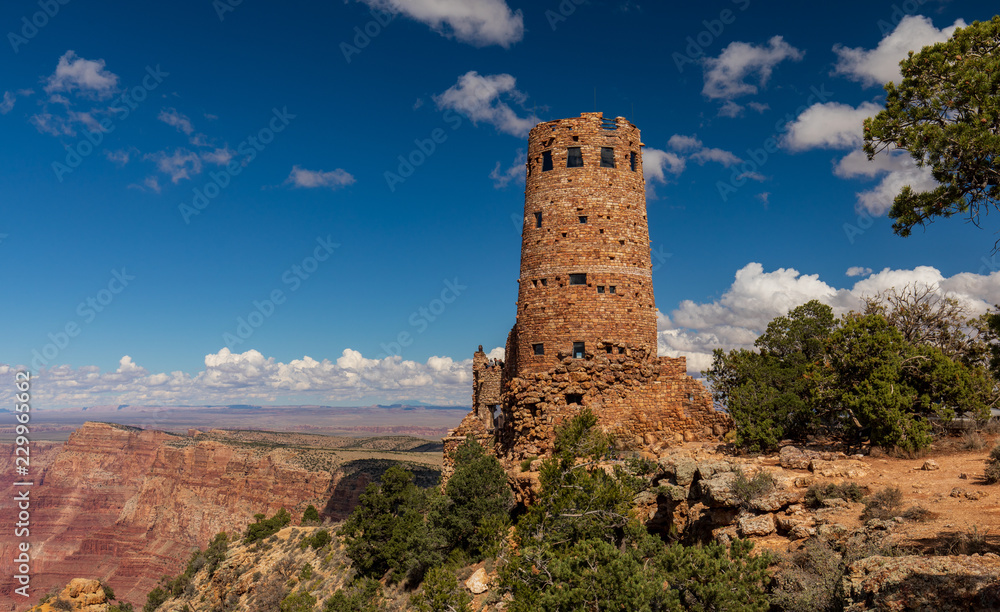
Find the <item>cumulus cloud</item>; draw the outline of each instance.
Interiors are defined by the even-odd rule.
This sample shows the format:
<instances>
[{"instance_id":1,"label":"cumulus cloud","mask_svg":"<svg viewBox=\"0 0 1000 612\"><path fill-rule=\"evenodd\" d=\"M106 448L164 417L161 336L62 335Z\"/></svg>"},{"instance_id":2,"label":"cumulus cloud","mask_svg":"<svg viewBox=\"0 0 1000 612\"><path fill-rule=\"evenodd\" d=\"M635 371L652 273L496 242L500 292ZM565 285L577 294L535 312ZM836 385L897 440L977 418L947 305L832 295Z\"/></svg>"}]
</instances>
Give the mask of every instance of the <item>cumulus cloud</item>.
<instances>
[{"instance_id":1,"label":"cumulus cloud","mask_svg":"<svg viewBox=\"0 0 1000 612\"><path fill-rule=\"evenodd\" d=\"M525 166L527 162L527 155L525 149L518 149L512 164L506 168L502 170L502 164L498 161L489 176L494 181L494 188L499 189L505 188L510 182L515 181L520 183L525 180Z\"/></svg>"},{"instance_id":2,"label":"cumulus cloud","mask_svg":"<svg viewBox=\"0 0 1000 612\"><path fill-rule=\"evenodd\" d=\"M758 87L765 87L775 66L786 60L798 61L804 57L804 53L785 42L781 36L773 36L765 46L737 41L730 43L717 58L704 58L703 63L705 69L703 93L707 98L730 100L744 95L758 93ZM756 84L747 81L756 78Z\"/></svg>"},{"instance_id":3,"label":"cumulus cloud","mask_svg":"<svg viewBox=\"0 0 1000 612\"><path fill-rule=\"evenodd\" d=\"M686 169L688 159L702 165L711 161L728 167L742 160L734 154L723 149L705 147L702 141L695 135L673 134L667 144L671 151L665 151L646 146L643 150L643 168L648 188L652 182L666 183L668 179L679 175ZM649 193L652 198L655 194Z\"/></svg>"},{"instance_id":4,"label":"cumulus cloud","mask_svg":"<svg viewBox=\"0 0 1000 612\"><path fill-rule=\"evenodd\" d=\"M348 348L335 360L317 360L307 356L282 363L255 350L237 354L224 347L217 353L205 355L205 370L193 374L184 372L154 373L134 362L130 356L123 356L114 372L103 372L95 366L79 367L57 366L37 372L38 390L32 398L42 407L59 407L126 404L146 405L167 404L236 404L252 402L271 403L289 402L291 398L309 398L312 402L335 405L367 398L394 400L418 397L424 401L461 405L467 403L468 387L471 383L471 359L456 361L448 357L433 356L421 363L394 356L378 359L365 358L360 352ZM0 400L14 401L7 390L2 390ZM493 349L489 356L502 357L503 349ZM0 365L0 372L9 366Z\"/></svg>"},{"instance_id":5,"label":"cumulus cloud","mask_svg":"<svg viewBox=\"0 0 1000 612\"><path fill-rule=\"evenodd\" d=\"M940 294L957 299L971 313L983 313L993 304L1000 303L1000 272L985 274L962 273L946 278L934 267L922 266L909 270L884 269L874 275L869 268L853 267L847 272L851 276L867 276L849 288L837 288L821 280L818 275L808 275L791 268L781 268L767 273L759 263L749 263L736 273L734 281L720 298L711 302L699 303L689 300L683 302L668 316L660 312L658 319L658 348L660 354L673 357L686 355L689 372L697 372L707 369L711 364L712 349L753 348L753 343L773 318L783 315L793 308L813 299L831 306L837 316L862 307L862 298L894 287L901 288L913 283L934 287Z\"/></svg>"},{"instance_id":6,"label":"cumulus cloud","mask_svg":"<svg viewBox=\"0 0 1000 612\"><path fill-rule=\"evenodd\" d=\"M880 106L870 102L865 102L856 107L836 102L814 104L806 109L793 121L786 126L787 130L782 139L782 145L792 151L801 151L818 148L846 149L860 147L863 140L862 133L864 120L875 115L881 110Z\"/></svg>"},{"instance_id":7,"label":"cumulus cloud","mask_svg":"<svg viewBox=\"0 0 1000 612\"><path fill-rule=\"evenodd\" d=\"M345 170L339 168L331 171L313 170L309 170L302 168L298 165L294 165L292 170L285 182L297 188L328 188L332 190L355 183L355 178Z\"/></svg>"},{"instance_id":8,"label":"cumulus cloud","mask_svg":"<svg viewBox=\"0 0 1000 612\"><path fill-rule=\"evenodd\" d=\"M890 209L896 196L905 185L919 193L934 190L938 184L934 179L929 168L917 166L916 162L904 151L888 151L880 153L870 162L863 151L858 150L851 153L837 163L834 170L835 175L842 178L871 177L881 176L880 183L873 188L856 193L858 208L866 210L873 215L882 215Z\"/></svg>"},{"instance_id":9,"label":"cumulus cloud","mask_svg":"<svg viewBox=\"0 0 1000 612\"><path fill-rule=\"evenodd\" d=\"M522 11L512 11L504 0L360 0L372 8L402 15L425 24L438 33L475 46L497 45L506 48L522 39L524 31Z\"/></svg>"},{"instance_id":10,"label":"cumulus cloud","mask_svg":"<svg viewBox=\"0 0 1000 612\"><path fill-rule=\"evenodd\" d=\"M660 150L652 147L644 147L642 156L643 158L643 172L648 182L655 181L662 183L668 182L668 175L676 176L684 171L686 163L683 157L673 152Z\"/></svg>"},{"instance_id":11,"label":"cumulus cloud","mask_svg":"<svg viewBox=\"0 0 1000 612\"><path fill-rule=\"evenodd\" d=\"M957 28L968 25L961 19L956 20L952 26L940 30L935 28L930 18L919 15L909 15L904 17L890 34L881 40L875 49L851 48L836 44L833 49L838 56L835 73L844 75L849 79L861 82L864 86L882 85L890 81L898 83L901 78L899 63L908 56L909 51L919 52L923 47L948 40Z\"/></svg>"},{"instance_id":12,"label":"cumulus cloud","mask_svg":"<svg viewBox=\"0 0 1000 612\"><path fill-rule=\"evenodd\" d=\"M50 76L44 90L49 93L62 91L67 92L76 92L101 99L112 96L118 89L119 77L105 69L105 63L104 59L94 60L87 60L76 55L73 50L68 50L59 60L54 74Z\"/></svg>"},{"instance_id":13,"label":"cumulus cloud","mask_svg":"<svg viewBox=\"0 0 1000 612\"><path fill-rule=\"evenodd\" d=\"M475 71L470 71L458 78L457 83L444 92L433 97L439 109L450 109L465 115L475 124L482 122L495 126L497 130L520 138L524 137L540 120L535 116L520 117L504 100L522 103L526 100L526 95L517 90L515 78L509 74L480 75Z\"/></svg>"}]
</instances>

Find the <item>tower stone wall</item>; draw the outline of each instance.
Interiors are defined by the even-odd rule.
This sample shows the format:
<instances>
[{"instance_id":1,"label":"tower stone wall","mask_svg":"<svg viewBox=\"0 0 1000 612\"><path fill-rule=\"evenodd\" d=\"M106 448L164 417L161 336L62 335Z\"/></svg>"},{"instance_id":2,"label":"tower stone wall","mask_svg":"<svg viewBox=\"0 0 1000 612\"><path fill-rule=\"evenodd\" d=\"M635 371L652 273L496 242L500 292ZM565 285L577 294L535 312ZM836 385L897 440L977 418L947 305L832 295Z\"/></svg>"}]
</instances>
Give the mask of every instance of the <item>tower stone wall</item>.
<instances>
[{"instance_id":1,"label":"tower stone wall","mask_svg":"<svg viewBox=\"0 0 1000 612\"><path fill-rule=\"evenodd\" d=\"M594 412L602 429L615 437L620 447L653 453L667 446L693 440L718 439L732 426L728 415L714 410L711 395L700 382L686 375L685 358L657 357L657 318L651 276L651 259L639 130L624 118L604 119L602 113L583 113L580 117L540 123L529 134L521 260L516 318L507 340L504 364L489 361L480 346L473 359L473 410L444 441L444 478L450 476L452 451L470 434L495 454L514 473L523 459L551 455L557 427L587 407Z\"/></svg>"}]
</instances>

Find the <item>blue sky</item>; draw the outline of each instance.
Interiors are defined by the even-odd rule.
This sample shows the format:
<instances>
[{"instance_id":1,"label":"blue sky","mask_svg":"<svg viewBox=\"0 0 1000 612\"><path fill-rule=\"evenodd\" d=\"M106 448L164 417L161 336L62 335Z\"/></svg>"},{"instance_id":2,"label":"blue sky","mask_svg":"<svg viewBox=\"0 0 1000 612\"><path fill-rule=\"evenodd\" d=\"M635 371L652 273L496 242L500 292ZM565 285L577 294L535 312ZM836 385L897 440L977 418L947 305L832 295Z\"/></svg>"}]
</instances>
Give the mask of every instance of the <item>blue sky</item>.
<instances>
[{"instance_id":1,"label":"blue sky","mask_svg":"<svg viewBox=\"0 0 1000 612\"><path fill-rule=\"evenodd\" d=\"M749 346L771 318L815 297L843 312L858 305L861 295L910 282L928 282L978 311L1000 301L994 231L952 219L903 239L893 235L885 213L900 185L928 188L934 183L902 155L885 155L870 163L860 152L860 122L880 108L883 82L898 78L897 63L909 50L946 39L955 27L994 16L993 3L931 0L901 2L771 3L749 0L690 3L678 8L629 1L377 0L267 3L195 0L153 6L141 2L13 1L0 7L0 136L0 256L4 261L0 371L33 370L40 407L116 404L285 403L359 404L411 399L450 404L468 403L472 351L502 347L515 314L526 133L534 123L596 110L631 118L643 135L661 355L687 355L692 374L706 367L712 348Z\"/></svg>"}]
</instances>

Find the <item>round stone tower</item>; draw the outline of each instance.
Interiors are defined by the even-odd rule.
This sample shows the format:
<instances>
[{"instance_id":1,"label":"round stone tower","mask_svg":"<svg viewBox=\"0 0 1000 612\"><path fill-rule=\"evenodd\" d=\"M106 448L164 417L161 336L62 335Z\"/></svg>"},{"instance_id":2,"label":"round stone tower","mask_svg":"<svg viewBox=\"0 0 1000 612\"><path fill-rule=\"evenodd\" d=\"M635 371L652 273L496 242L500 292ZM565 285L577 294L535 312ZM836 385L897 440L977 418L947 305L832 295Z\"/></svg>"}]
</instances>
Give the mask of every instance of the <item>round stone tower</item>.
<instances>
[{"instance_id":1,"label":"round stone tower","mask_svg":"<svg viewBox=\"0 0 1000 612\"><path fill-rule=\"evenodd\" d=\"M604 119L602 113L583 113L580 117L542 123L531 129L529 140L517 320L508 343L507 360L514 376L546 371L566 357L590 358L598 354L633 354L656 358L656 315L651 277L651 262L639 130L624 118Z\"/></svg>"}]
</instances>

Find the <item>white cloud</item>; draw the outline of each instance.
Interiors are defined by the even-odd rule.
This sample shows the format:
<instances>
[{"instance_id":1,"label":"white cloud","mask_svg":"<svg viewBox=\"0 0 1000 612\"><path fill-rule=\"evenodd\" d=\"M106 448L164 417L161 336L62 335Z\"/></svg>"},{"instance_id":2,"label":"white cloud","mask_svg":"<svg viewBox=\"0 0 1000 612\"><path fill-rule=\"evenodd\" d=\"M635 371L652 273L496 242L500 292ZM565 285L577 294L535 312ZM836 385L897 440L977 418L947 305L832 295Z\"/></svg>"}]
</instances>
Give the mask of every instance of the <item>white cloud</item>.
<instances>
[{"instance_id":1,"label":"white cloud","mask_svg":"<svg viewBox=\"0 0 1000 612\"><path fill-rule=\"evenodd\" d=\"M642 155L643 159L643 172L648 182L655 181L662 183L666 183L669 175L677 176L684 171L686 163L684 158L673 152L664 151L651 147L644 147Z\"/></svg>"},{"instance_id":2,"label":"white cloud","mask_svg":"<svg viewBox=\"0 0 1000 612\"><path fill-rule=\"evenodd\" d=\"M938 186L928 167L919 167L909 154L901 150L880 152L870 162L863 151L857 150L844 157L834 169L834 174L842 178L871 177L883 176L881 180L874 188L857 193L857 203L860 208L866 210L873 215L881 215L890 209L896 196L904 186L909 186L917 193L931 191Z\"/></svg>"},{"instance_id":3,"label":"white cloud","mask_svg":"<svg viewBox=\"0 0 1000 612\"><path fill-rule=\"evenodd\" d=\"M128 149L110 150L105 149L105 154L106 158L120 167L126 165L130 160L131 154L131 150Z\"/></svg>"},{"instance_id":4,"label":"white cloud","mask_svg":"<svg viewBox=\"0 0 1000 612\"><path fill-rule=\"evenodd\" d=\"M513 12L504 0L359 0L373 8L395 14L401 14L427 25L440 34L476 46L498 45L507 48L523 38L524 26L521 10Z\"/></svg>"},{"instance_id":5,"label":"white cloud","mask_svg":"<svg viewBox=\"0 0 1000 612\"><path fill-rule=\"evenodd\" d=\"M313 170L309 170L302 168L298 165L294 165L292 170L284 184L290 184L297 188L328 188L332 190L355 183L355 178L345 170L339 168L331 171Z\"/></svg>"},{"instance_id":6,"label":"white cloud","mask_svg":"<svg viewBox=\"0 0 1000 612\"><path fill-rule=\"evenodd\" d=\"M177 148L171 155L164 151L145 155L144 159L151 160L155 162L159 171L170 176L172 182L176 184L183 179L189 179L193 176L202 173L202 160L199 155L185 148Z\"/></svg>"},{"instance_id":7,"label":"white cloud","mask_svg":"<svg viewBox=\"0 0 1000 612\"><path fill-rule=\"evenodd\" d=\"M43 370L36 375L40 383L33 398L40 406L57 407L126 404L150 405L174 403L184 405L195 403L232 404L254 402L287 402L291 398L308 398L316 403L333 404L373 397L386 400L419 398L425 401L459 405L466 404L471 377L471 359L456 362L448 357L431 357L424 363L404 360L397 356L375 359L365 358L360 352L347 348L336 361L314 359L308 356L282 363L253 350L237 354L223 347L219 352L205 356L205 370L193 374L184 372L152 373L125 355L114 372L102 372L95 366L80 367L58 366ZM14 400L5 388L0 393L0 400ZM489 356L502 356L502 349L494 349Z\"/></svg>"},{"instance_id":8,"label":"white cloud","mask_svg":"<svg viewBox=\"0 0 1000 612\"><path fill-rule=\"evenodd\" d=\"M518 103L524 102L526 96L515 88L516 81L514 77L508 74L487 75L483 76L474 71L470 71L458 78L457 83L441 94L433 97L439 109L452 109L466 116L475 123L482 122L492 124L500 131L518 137L524 137L540 120L535 116L519 117L515 112L503 99L506 98Z\"/></svg>"},{"instance_id":9,"label":"white cloud","mask_svg":"<svg viewBox=\"0 0 1000 612\"><path fill-rule=\"evenodd\" d=\"M698 136L688 136L677 134L673 134L668 141L668 146L677 151L685 151L696 150L702 147L703 142L696 137Z\"/></svg>"},{"instance_id":10,"label":"white cloud","mask_svg":"<svg viewBox=\"0 0 1000 612\"><path fill-rule=\"evenodd\" d=\"M782 145L792 151L801 151L818 148L846 149L860 147L863 140L862 135L864 120L877 114L883 107L870 102L864 102L856 108L849 105L836 102L814 104L805 110L792 122L787 125L787 131L782 138Z\"/></svg>"},{"instance_id":11,"label":"white cloud","mask_svg":"<svg viewBox=\"0 0 1000 612\"><path fill-rule=\"evenodd\" d=\"M758 86L765 87L775 65L789 59L796 61L804 58L804 53L785 42L781 36L773 36L766 45L756 46L750 43L735 41L724 48L719 57L702 59L705 69L703 95L713 99L725 99L730 100L744 95L757 93ZM757 85L747 82L749 77L756 77Z\"/></svg>"},{"instance_id":12,"label":"white cloud","mask_svg":"<svg viewBox=\"0 0 1000 612\"><path fill-rule=\"evenodd\" d=\"M71 92L76 91L82 94L100 98L107 98L114 94L118 88L119 77L105 69L105 60L88 60L78 57L74 51L68 50L59 60L54 74L50 76L44 90L49 93L60 91Z\"/></svg>"},{"instance_id":13,"label":"white cloud","mask_svg":"<svg viewBox=\"0 0 1000 612\"><path fill-rule=\"evenodd\" d=\"M765 103L761 103L753 101L747 103L748 107L757 112L762 114L765 111L770 109L769 105Z\"/></svg>"},{"instance_id":14,"label":"white cloud","mask_svg":"<svg viewBox=\"0 0 1000 612\"><path fill-rule=\"evenodd\" d=\"M742 161L741 159L731 152L716 148L703 148L690 155L690 158L701 165L709 161L715 162L727 167L731 166Z\"/></svg>"},{"instance_id":15,"label":"white cloud","mask_svg":"<svg viewBox=\"0 0 1000 612\"><path fill-rule=\"evenodd\" d=\"M686 355L689 372L696 372L709 368L713 349L753 348L753 343L774 317L784 315L791 309L813 299L831 306L836 316L862 307L861 298L893 287L901 288L913 282L934 287L942 294L954 298L974 314L985 312L990 305L1000 303L1000 272L985 274L962 273L946 278L934 267L922 266L909 270L884 269L872 276L870 268L854 267L847 271L849 276L867 276L848 288L836 288L821 280L818 275L805 275L791 268L765 272L760 263L750 263L737 272L733 283L719 299L704 303L685 300L668 317L660 312L658 320L659 355L675 356Z\"/></svg>"},{"instance_id":16,"label":"white cloud","mask_svg":"<svg viewBox=\"0 0 1000 612\"><path fill-rule=\"evenodd\" d=\"M718 114L719 116L731 118L736 118L743 115L745 108L731 100L727 100L720 108Z\"/></svg>"},{"instance_id":17,"label":"white cloud","mask_svg":"<svg viewBox=\"0 0 1000 612\"><path fill-rule=\"evenodd\" d=\"M190 136L194 130L193 124L188 117L180 113L176 109L170 108L166 108L161 110L158 116L158 120L177 129L179 131Z\"/></svg>"},{"instance_id":18,"label":"white cloud","mask_svg":"<svg viewBox=\"0 0 1000 612\"><path fill-rule=\"evenodd\" d=\"M515 181L519 183L523 183L525 179L525 166L527 162L527 155L524 149L519 148L511 165L505 169L502 169L501 162L497 162L495 167L491 172L489 176L494 182L494 188L499 189L505 188L511 181Z\"/></svg>"},{"instance_id":19,"label":"white cloud","mask_svg":"<svg viewBox=\"0 0 1000 612\"><path fill-rule=\"evenodd\" d=\"M223 166L228 164L233 158L236 152L226 146L227 147L217 148L210 151L206 151L200 152L202 160L211 164Z\"/></svg>"},{"instance_id":20,"label":"white cloud","mask_svg":"<svg viewBox=\"0 0 1000 612\"><path fill-rule=\"evenodd\" d=\"M880 41L876 49L850 48L835 44L833 50L838 56L835 73L844 75L867 86L882 85L890 81L898 83L901 78L899 62L907 58L909 51L918 52L925 46L945 41L953 34L956 28L965 27L966 23L961 19L956 20L952 26L939 30L934 27L930 18L919 15L906 15L891 33Z\"/></svg>"},{"instance_id":21,"label":"white cloud","mask_svg":"<svg viewBox=\"0 0 1000 612\"><path fill-rule=\"evenodd\" d=\"M6 114L10 112L13 108L16 100L15 94L9 91L5 91L3 95L2 101L0 101L0 114Z\"/></svg>"}]
</instances>

